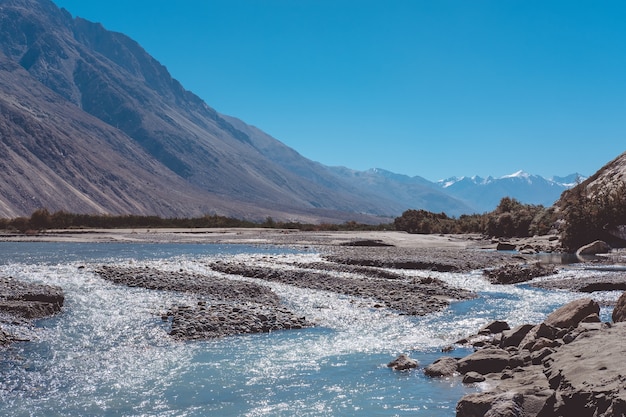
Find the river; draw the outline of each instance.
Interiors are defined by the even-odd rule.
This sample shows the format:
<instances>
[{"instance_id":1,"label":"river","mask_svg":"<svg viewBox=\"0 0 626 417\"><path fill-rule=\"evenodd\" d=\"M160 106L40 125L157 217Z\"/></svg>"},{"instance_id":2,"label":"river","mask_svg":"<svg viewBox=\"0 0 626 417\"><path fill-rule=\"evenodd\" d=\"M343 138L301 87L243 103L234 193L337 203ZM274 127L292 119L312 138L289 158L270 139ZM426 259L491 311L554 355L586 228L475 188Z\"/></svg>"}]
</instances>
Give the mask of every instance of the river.
<instances>
[{"instance_id":1,"label":"river","mask_svg":"<svg viewBox=\"0 0 626 417\"><path fill-rule=\"evenodd\" d=\"M40 321L31 329L13 329L33 341L16 343L0 351L3 375L0 379L0 414L10 416L351 416L454 416L458 398L481 387L463 385L459 378L429 379L419 370L394 373L385 365L403 351L426 366L442 355L441 348L473 332L492 319L506 319L511 325L541 321L546 314L568 301L586 296L565 291L550 292L525 286L492 286L477 272L464 274L403 271L407 276L434 276L452 285L474 290L481 296L473 300L454 303L444 311L424 317L413 317L375 308L346 296L267 282L290 309L317 323L314 328L232 337L208 341L181 342L170 339L160 314L174 304L196 302L195 295L123 287L107 282L92 272L95 266L106 264L144 266L211 274L205 265L211 260L234 257L247 262L284 264L321 261L320 254L278 248L237 245L98 243L0 243L0 248L0 276L11 276L21 280L57 285L63 288L67 297L62 314ZM620 294L610 292L593 294L597 298L614 301ZM450 355L462 356L470 352L459 348ZM602 308L602 318L608 321L610 309ZM587 274L584 270L569 273Z\"/></svg>"}]
</instances>

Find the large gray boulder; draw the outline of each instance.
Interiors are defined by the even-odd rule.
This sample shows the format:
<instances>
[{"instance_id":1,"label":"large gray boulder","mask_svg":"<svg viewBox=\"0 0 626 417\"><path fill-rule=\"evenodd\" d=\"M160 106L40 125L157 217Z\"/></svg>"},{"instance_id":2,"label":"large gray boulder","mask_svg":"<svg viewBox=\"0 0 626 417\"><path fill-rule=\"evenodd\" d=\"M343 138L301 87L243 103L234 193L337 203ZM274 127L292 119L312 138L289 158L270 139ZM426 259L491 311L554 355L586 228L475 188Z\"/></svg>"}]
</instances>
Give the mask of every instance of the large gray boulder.
<instances>
[{"instance_id":1,"label":"large gray boulder","mask_svg":"<svg viewBox=\"0 0 626 417\"><path fill-rule=\"evenodd\" d=\"M626 321L626 291L620 297L617 302L616 306L615 306L612 314L612 318L613 322L622 322Z\"/></svg>"},{"instance_id":2,"label":"large gray boulder","mask_svg":"<svg viewBox=\"0 0 626 417\"><path fill-rule=\"evenodd\" d=\"M518 347L524 338L534 326L530 324L522 324L510 330L504 331L502 332L502 336L500 340L500 347L504 348L513 346Z\"/></svg>"},{"instance_id":3,"label":"large gray boulder","mask_svg":"<svg viewBox=\"0 0 626 417\"><path fill-rule=\"evenodd\" d=\"M599 303L589 298L585 298L583 299L575 300L565 305L551 313L544 321L545 325L560 328L564 328L577 327L580 322L587 317L594 314L599 315L600 311Z\"/></svg>"},{"instance_id":4,"label":"large gray boulder","mask_svg":"<svg viewBox=\"0 0 626 417\"><path fill-rule=\"evenodd\" d=\"M608 253L611 251L611 247L605 242L600 240L598 240L583 246L579 248L576 252L576 256L587 255L592 255Z\"/></svg>"},{"instance_id":5,"label":"large gray boulder","mask_svg":"<svg viewBox=\"0 0 626 417\"><path fill-rule=\"evenodd\" d=\"M518 357L512 357L510 353L502 349L492 349L490 348L477 351L458 361L458 369L460 373L464 374L468 372L473 371L483 375L487 374L500 372L507 368L513 368L523 363Z\"/></svg>"},{"instance_id":6,"label":"large gray boulder","mask_svg":"<svg viewBox=\"0 0 626 417\"><path fill-rule=\"evenodd\" d=\"M458 360L452 357L446 356L438 359L434 362L426 367L424 371L427 376L434 377L440 377L451 376L455 375L458 371Z\"/></svg>"}]
</instances>

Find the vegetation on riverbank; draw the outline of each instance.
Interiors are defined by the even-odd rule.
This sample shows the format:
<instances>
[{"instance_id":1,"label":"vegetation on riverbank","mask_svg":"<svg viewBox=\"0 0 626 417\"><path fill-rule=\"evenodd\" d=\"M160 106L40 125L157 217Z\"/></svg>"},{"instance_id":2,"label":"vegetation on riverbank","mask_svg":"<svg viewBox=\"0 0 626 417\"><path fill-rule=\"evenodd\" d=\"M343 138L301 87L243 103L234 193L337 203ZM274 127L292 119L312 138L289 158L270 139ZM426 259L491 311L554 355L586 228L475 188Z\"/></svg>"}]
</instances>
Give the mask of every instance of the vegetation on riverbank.
<instances>
[{"instance_id":1,"label":"vegetation on riverbank","mask_svg":"<svg viewBox=\"0 0 626 417\"><path fill-rule=\"evenodd\" d=\"M260 228L293 229L305 231L346 231L369 230L393 230L393 225L386 224L374 225L363 224L351 221L340 224L308 224L296 222L286 222L276 221L268 216L264 221L259 222L216 215L207 215L195 218L163 218L156 216L128 215L75 214L62 211L51 213L46 209L38 209L29 217L21 217L10 219L0 219L0 229L22 233L36 233L44 230L57 229L79 229L84 228L107 229L140 228Z\"/></svg>"},{"instance_id":2,"label":"vegetation on riverbank","mask_svg":"<svg viewBox=\"0 0 626 417\"><path fill-rule=\"evenodd\" d=\"M394 224L396 230L406 231L410 233L477 233L497 237L524 237L547 234L551 231L556 219L554 209L536 205L523 204L514 199L505 196L494 211L482 214L463 215L458 218L450 218L444 213L437 214L421 210L407 210L399 217L395 219Z\"/></svg>"}]
</instances>

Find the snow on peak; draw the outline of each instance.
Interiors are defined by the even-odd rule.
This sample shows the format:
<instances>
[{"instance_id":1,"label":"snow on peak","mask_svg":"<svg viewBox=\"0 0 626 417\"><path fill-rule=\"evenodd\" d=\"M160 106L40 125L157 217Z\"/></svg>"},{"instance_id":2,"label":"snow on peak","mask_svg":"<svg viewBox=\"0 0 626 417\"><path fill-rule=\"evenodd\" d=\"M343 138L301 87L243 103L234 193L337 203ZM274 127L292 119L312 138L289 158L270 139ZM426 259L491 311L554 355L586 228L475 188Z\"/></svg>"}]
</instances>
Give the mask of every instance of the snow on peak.
<instances>
[{"instance_id":1,"label":"snow on peak","mask_svg":"<svg viewBox=\"0 0 626 417\"><path fill-rule=\"evenodd\" d=\"M520 170L512 174L503 176L503 177L500 178L523 178L527 179L530 178L531 175L522 170Z\"/></svg>"}]
</instances>

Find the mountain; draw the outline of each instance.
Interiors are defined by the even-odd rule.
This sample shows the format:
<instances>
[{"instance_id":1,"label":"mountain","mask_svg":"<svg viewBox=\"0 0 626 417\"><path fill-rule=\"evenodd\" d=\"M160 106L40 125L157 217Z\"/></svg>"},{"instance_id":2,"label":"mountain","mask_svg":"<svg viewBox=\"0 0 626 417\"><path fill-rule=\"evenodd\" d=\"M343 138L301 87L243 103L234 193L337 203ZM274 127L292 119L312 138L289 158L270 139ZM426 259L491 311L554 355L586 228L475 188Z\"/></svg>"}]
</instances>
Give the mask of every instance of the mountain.
<instances>
[{"instance_id":1,"label":"mountain","mask_svg":"<svg viewBox=\"0 0 626 417\"><path fill-rule=\"evenodd\" d=\"M355 220L373 222L376 216L395 216L401 209L397 203L363 191L338 178L323 166L307 159L254 127L234 118L220 114L172 78L166 69L133 40L122 34L108 31L101 25L71 15L48 0L0 0L0 166L0 216L28 215L37 208L90 213L131 214L152 214L177 217L216 214L256 219L272 216L278 219L310 222Z\"/></svg>"},{"instance_id":2,"label":"mountain","mask_svg":"<svg viewBox=\"0 0 626 417\"><path fill-rule=\"evenodd\" d=\"M560 218L563 246L569 250L575 251L582 246L597 240L602 240L614 247L626 247L626 152L625 152L604 166L590 177L564 193L555 205Z\"/></svg>"},{"instance_id":3,"label":"mountain","mask_svg":"<svg viewBox=\"0 0 626 417\"><path fill-rule=\"evenodd\" d=\"M185 217L215 214L257 220L267 218L311 223L355 220L369 223L387 221L411 208L456 215L493 210L503 196L511 196L525 203L551 205L575 178L547 179L522 173L500 178L454 178L438 183L377 169L362 172L340 167L328 167L308 159L261 130L234 117L221 114L173 79L167 70L127 35L106 30L103 26L72 15L49 0L0 0L0 207L0 217L28 216L37 208L83 213L133 214Z\"/></svg>"},{"instance_id":4,"label":"mountain","mask_svg":"<svg viewBox=\"0 0 626 417\"><path fill-rule=\"evenodd\" d=\"M380 169L372 169L365 171L357 171L343 167L330 167L331 171L345 181L365 192L374 193L403 207L403 211L407 209L422 209L436 213L444 212L448 215L457 217L463 214L482 213L494 210L503 197L512 197L525 204L543 205L549 207L558 199L562 192L574 186L584 178L577 174L547 179L537 175L531 175L522 171L498 178L491 177L483 178L477 176L460 178L454 177L434 182L418 176L411 177Z\"/></svg>"},{"instance_id":5,"label":"mountain","mask_svg":"<svg viewBox=\"0 0 626 417\"><path fill-rule=\"evenodd\" d=\"M330 169L335 175L357 187L365 193L374 193L386 199L393 201L404 210L409 209L422 209L436 213L444 212L451 217L476 212L472 206L438 188L436 184L418 176L412 177L380 169L372 169L365 171L358 171L343 167L331 167Z\"/></svg>"},{"instance_id":6,"label":"mountain","mask_svg":"<svg viewBox=\"0 0 626 417\"><path fill-rule=\"evenodd\" d=\"M448 194L462 200L472 207L479 213L491 211L496 208L502 198L506 196L514 198L523 203L528 204L542 205L548 207L553 205L564 191L572 187L583 178L578 174L574 174L564 177L554 177L547 179L538 175L531 175L521 170L513 174L497 178L492 177L482 178L478 176L458 178L454 177L438 181L437 185Z\"/></svg>"},{"instance_id":7,"label":"mountain","mask_svg":"<svg viewBox=\"0 0 626 417\"><path fill-rule=\"evenodd\" d=\"M615 188L621 184L626 184L626 152L625 152L609 162L590 177L581 182L578 186L586 190L585 194L594 194L604 190Z\"/></svg>"}]
</instances>

